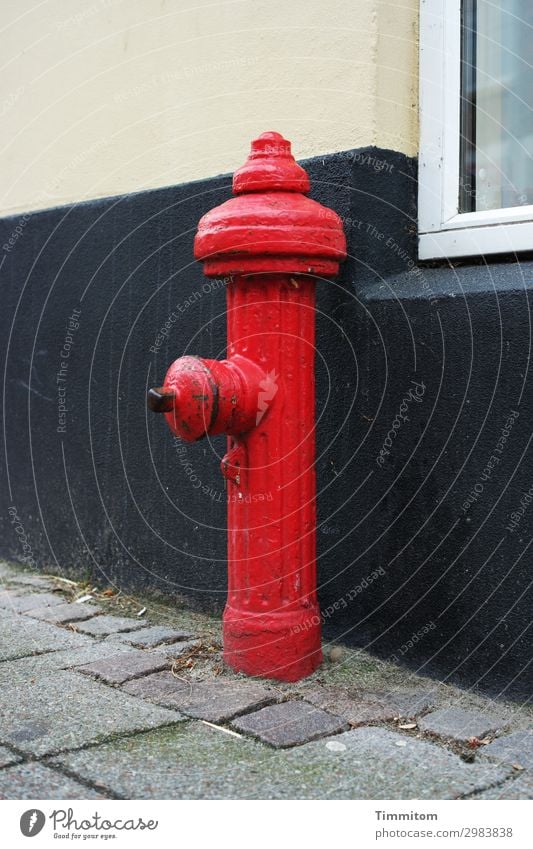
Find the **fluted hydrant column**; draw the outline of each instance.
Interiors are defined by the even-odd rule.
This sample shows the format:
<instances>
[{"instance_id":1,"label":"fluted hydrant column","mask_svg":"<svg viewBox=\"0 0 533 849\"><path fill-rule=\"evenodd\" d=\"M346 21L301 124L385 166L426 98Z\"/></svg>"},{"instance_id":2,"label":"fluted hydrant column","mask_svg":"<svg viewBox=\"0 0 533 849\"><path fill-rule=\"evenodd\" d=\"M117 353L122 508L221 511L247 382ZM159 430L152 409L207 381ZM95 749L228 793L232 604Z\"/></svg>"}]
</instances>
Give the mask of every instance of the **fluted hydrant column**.
<instances>
[{"instance_id":1,"label":"fluted hydrant column","mask_svg":"<svg viewBox=\"0 0 533 849\"><path fill-rule=\"evenodd\" d=\"M229 666L249 673L294 680L312 672L321 661L319 614L316 596L315 512L315 475L314 314L315 282L311 277L279 275L238 276L228 285L228 325L229 355L241 354L260 364L267 375L258 390L257 426L241 436L228 440L228 599L224 617L224 657ZM234 472L234 461L239 460L239 482Z\"/></svg>"}]
</instances>

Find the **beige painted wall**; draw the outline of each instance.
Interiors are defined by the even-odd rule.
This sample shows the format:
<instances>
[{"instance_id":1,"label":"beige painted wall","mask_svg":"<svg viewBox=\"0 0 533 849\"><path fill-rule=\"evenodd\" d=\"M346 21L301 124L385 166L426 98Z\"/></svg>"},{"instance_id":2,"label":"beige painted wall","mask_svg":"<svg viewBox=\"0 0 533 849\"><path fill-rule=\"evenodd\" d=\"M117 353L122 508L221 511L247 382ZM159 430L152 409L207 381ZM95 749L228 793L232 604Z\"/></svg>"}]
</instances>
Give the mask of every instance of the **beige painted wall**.
<instances>
[{"instance_id":1,"label":"beige painted wall","mask_svg":"<svg viewBox=\"0 0 533 849\"><path fill-rule=\"evenodd\" d=\"M300 158L374 143L412 154L417 150L417 0L137 0L3 0L0 42L0 166L3 178L0 199L0 215L182 182L229 171L242 163L250 138L267 129L279 130L292 140L295 153Z\"/></svg>"}]
</instances>

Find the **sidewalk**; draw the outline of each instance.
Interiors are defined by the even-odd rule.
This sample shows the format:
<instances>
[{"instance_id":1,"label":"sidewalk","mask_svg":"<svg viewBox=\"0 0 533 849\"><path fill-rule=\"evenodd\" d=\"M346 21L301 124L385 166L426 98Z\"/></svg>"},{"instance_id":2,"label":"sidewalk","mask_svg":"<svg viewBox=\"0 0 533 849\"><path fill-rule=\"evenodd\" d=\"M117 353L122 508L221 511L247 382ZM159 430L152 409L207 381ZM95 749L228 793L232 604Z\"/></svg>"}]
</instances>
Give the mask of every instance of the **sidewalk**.
<instances>
[{"instance_id":1,"label":"sidewalk","mask_svg":"<svg viewBox=\"0 0 533 849\"><path fill-rule=\"evenodd\" d=\"M533 709L490 699L412 673L360 651L339 647L313 676L295 685L244 678L225 669L220 656L220 620L187 609L146 600L135 600L52 577L41 577L0 563L0 679L2 715L0 730L0 799L176 799L180 798L373 799L524 799L533 797Z\"/></svg>"}]
</instances>

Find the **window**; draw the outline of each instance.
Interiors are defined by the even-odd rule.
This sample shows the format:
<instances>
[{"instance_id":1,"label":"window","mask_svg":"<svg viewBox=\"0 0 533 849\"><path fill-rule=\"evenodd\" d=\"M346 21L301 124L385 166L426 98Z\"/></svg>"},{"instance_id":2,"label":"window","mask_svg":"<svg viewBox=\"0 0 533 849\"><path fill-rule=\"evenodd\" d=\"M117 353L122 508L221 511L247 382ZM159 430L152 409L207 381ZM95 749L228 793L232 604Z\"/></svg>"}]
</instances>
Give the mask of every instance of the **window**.
<instances>
[{"instance_id":1,"label":"window","mask_svg":"<svg viewBox=\"0 0 533 849\"><path fill-rule=\"evenodd\" d=\"M421 0L420 111L421 129L419 185L419 255L421 259L490 254L533 250L533 0Z\"/></svg>"}]
</instances>

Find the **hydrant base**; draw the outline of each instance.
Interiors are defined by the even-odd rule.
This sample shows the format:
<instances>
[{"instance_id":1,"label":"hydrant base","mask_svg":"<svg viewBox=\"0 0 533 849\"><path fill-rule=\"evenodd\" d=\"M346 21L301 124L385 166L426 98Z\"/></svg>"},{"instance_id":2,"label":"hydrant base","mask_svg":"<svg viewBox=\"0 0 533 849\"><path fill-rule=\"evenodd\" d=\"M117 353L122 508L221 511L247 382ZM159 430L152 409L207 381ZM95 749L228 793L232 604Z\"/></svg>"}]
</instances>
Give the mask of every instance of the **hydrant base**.
<instances>
[{"instance_id":1,"label":"hydrant base","mask_svg":"<svg viewBox=\"0 0 533 849\"><path fill-rule=\"evenodd\" d=\"M256 613L237 610L227 605L223 617L224 662L234 670L250 675L283 681L293 682L308 676L318 668L322 661L320 615L318 605L294 611Z\"/></svg>"}]
</instances>

